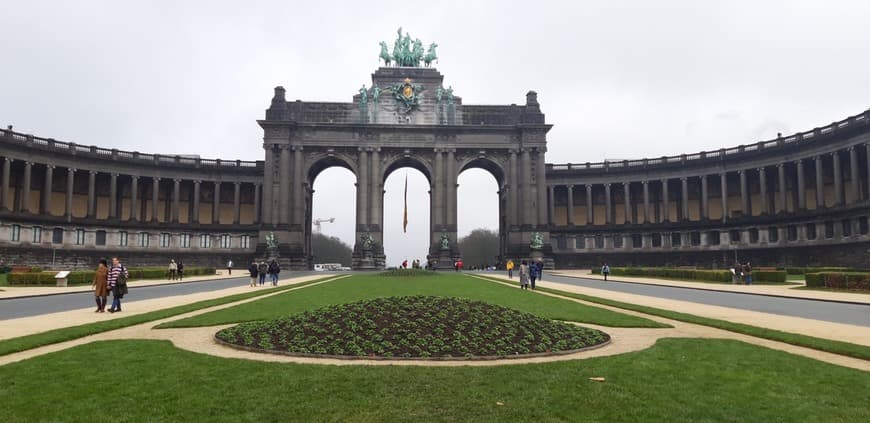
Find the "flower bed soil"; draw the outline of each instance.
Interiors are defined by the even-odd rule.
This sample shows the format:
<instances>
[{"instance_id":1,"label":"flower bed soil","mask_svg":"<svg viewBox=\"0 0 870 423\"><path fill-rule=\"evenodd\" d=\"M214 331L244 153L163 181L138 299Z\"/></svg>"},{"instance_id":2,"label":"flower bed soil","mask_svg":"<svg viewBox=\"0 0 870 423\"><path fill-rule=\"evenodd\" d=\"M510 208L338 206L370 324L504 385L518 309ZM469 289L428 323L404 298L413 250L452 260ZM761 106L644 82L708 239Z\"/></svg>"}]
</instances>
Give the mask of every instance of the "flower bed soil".
<instances>
[{"instance_id":1,"label":"flower bed soil","mask_svg":"<svg viewBox=\"0 0 870 423\"><path fill-rule=\"evenodd\" d=\"M271 321L249 322L221 330L214 336L218 342L245 349L294 355L367 358L389 358L484 359L567 353L607 343L611 339L605 332L550 320L508 308L466 299L423 296L382 298L326 307Z\"/></svg>"}]
</instances>

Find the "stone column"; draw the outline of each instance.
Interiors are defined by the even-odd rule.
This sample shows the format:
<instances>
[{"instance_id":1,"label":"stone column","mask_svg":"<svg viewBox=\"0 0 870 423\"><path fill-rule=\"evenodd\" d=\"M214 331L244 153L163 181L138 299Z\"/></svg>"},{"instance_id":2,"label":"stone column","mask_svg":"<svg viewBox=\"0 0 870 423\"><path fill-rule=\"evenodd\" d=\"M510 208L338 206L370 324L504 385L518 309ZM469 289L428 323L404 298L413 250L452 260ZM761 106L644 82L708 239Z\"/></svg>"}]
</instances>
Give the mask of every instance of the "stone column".
<instances>
[{"instance_id":1,"label":"stone column","mask_svg":"<svg viewBox=\"0 0 870 423\"><path fill-rule=\"evenodd\" d=\"M770 214L767 188L766 171L765 167L761 167L757 169L759 180L760 189L761 205L761 214Z\"/></svg>"},{"instance_id":2,"label":"stone column","mask_svg":"<svg viewBox=\"0 0 870 423\"><path fill-rule=\"evenodd\" d=\"M367 215L368 183L368 155L366 149L362 147L358 149L358 161L359 171L357 187L357 208L358 212L357 221L358 227L367 225L368 219Z\"/></svg>"},{"instance_id":3,"label":"stone column","mask_svg":"<svg viewBox=\"0 0 870 423\"><path fill-rule=\"evenodd\" d=\"M273 152L273 145L269 144L264 144L265 155L262 199L261 214L261 222L270 225L274 225L275 221L273 218L274 200L274 174L275 162ZM284 181L285 184L289 181Z\"/></svg>"},{"instance_id":4,"label":"stone column","mask_svg":"<svg viewBox=\"0 0 870 423\"><path fill-rule=\"evenodd\" d=\"M705 220L709 219L709 204L708 195L709 191L707 177L706 175L700 176L701 188L701 219Z\"/></svg>"},{"instance_id":5,"label":"stone column","mask_svg":"<svg viewBox=\"0 0 870 423\"><path fill-rule=\"evenodd\" d=\"M661 179L662 195L662 205L663 203L662 220L664 222L670 222L669 209L669 194L668 179Z\"/></svg>"},{"instance_id":6,"label":"stone column","mask_svg":"<svg viewBox=\"0 0 870 423\"><path fill-rule=\"evenodd\" d=\"M261 201L261 185L258 183L254 183L254 208L253 223L258 225L261 221L261 214L262 210Z\"/></svg>"},{"instance_id":7,"label":"stone column","mask_svg":"<svg viewBox=\"0 0 870 423\"><path fill-rule=\"evenodd\" d=\"M844 205L843 197L842 174L839 151L831 152L833 163L834 185L834 205L835 207Z\"/></svg>"},{"instance_id":8,"label":"stone column","mask_svg":"<svg viewBox=\"0 0 870 423\"><path fill-rule=\"evenodd\" d=\"M383 232L382 223L382 203L383 186L382 188L383 179L380 168L380 148L373 148L371 152L371 162L370 181L371 191L373 195L371 199L369 219L371 225L377 225L379 231ZM454 205L454 212L456 210ZM454 193L454 199L456 198Z\"/></svg>"},{"instance_id":9,"label":"stone column","mask_svg":"<svg viewBox=\"0 0 870 423\"><path fill-rule=\"evenodd\" d=\"M727 220L728 214L728 191L727 176L727 172L722 172L724 173L720 173L720 185L722 208L722 221L724 224Z\"/></svg>"},{"instance_id":10,"label":"stone column","mask_svg":"<svg viewBox=\"0 0 870 423\"><path fill-rule=\"evenodd\" d=\"M2 187L0 187L0 207L4 210L11 210L7 201L10 190L10 185L11 167L12 159L6 157L3 162L2 179Z\"/></svg>"},{"instance_id":11,"label":"stone column","mask_svg":"<svg viewBox=\"0 0 870 423\"><path fill-rule=\"evenodd\" d=\"M592 188L592 184L585 184L586 192L586 201L587 221L587 225L594 225L594 214L593 207Z\"/></svg>"},{"instance_id":12,"label":"stone column","mask_svg":"<svg viewBox=\"0 0 870 423\"><path fill-rule=\"evenodd\" d=\"M643 191L643 203L644 201L643 211L644 223L650 223L650 203L649 188L649 184L647 180L642 181Z\"/></svg>"},{"instance_id":13,"label":"stone column","mask_svg":"<svg viewBox=\"0 0 870 423\"><path fill-rule=\"evenodd\" d=\"M237 181L234 184L234 192L233 215L233 224L239 225L240 221L240 187L241 183Z\"/></svg>"},{"instance_id":14,"label":"stone column","mask_svg":"<svg viewBox=\"0 0 870 423\"><path fill-rule=\"evenodd\" d=\"M293 213L290 206L291 185L294 185L296 181L291 178L291 151L289 145L279 146L279 192L278 223L282 225L286 225L290 223Z\"/></svg>"},{"instance_id":15,"label":"stone column","mask_svg":"<svg viewBox=\"0 0 870 423\"><path fill-rule=\"evenodd\" d=\"M798 202L798 206L799 210L806 210L805 180L803 160L796 160L797 176L797 186L795 190L797 191Z\"/></svg>"},{"instance_id":16,"label":"stone column","mask_svg":"<svg viewBox=\"0 0 870 423\"><path fill-rule=\"evenodd\" d=\"M850 167L850 179L851 183L850 188L852 203L859 202L861 198L858 163L858 154L857 150L853 145L848 148L849 153Z\"/></svg>"},{"instance_id":17,"label":"stone column","mask_svg":"<svg viewBox=\"0 0 870 423\"><path fill-rule=\"evenodd\" d=\"M139 177L134 174L131 178L131 200L130 215L130 219L136 221L140 220L139 194L138 193L138 181Z\"/></svg>"},{"instance_id":18,"label":"stone column","mask_svg":"<svg viewBox=\"0 0 870 423\"><path fill-rule=\"evenodd\" d=\"M823 168L823 160L822 156L815 156L816 174L816 207L817 209L825 207L824 189Z\"/></svg>"},{"instance_id":19,"label":"stone column","mask_svg":"<svg viewBox=\"0 0 870 423\"><path fill-rule=\"evenodd\" d=\"M24 172L22 184L22 194L20 197L19 212L30 212L30 192L31 186L32 164L34 163L27 161L29 162L25 162Z\"/></svg>"},{"instance_id":20,"label":"stone column","mask_svg":"<svg viewBox=\"0 0 870 423\"><path fill-rule=\"evenodd\" d=\"M778 187L779 201L781 205L781 212L785 213L788 212L787 197L787 185L785 175L785 167L784 163L777 164L778 180Z\"/></svg>"},{"instance_id":21,"label":"stone column","mask_svg":"<svg viewBox=\"0 0 870 423\"><path fill-rule=\"evenodd\" d=\"M866 162L867 173L866 178L867 176L865 187L866 185L866 199L870 199L870 142L865 144L866 159L867 163Z\"/></svg>"},{"instance_id":22,"label":"stone column","mask_svg":"<svg viewBox=\"0 0 870 423\"><path fill-rule=\"evenodd\" d=\"M434 159L435 166L433 178L433 185L431 189L431 204L430 219L432 220L432 224L437 227L445 224L443 216L443 197L442 188L444 184L443 179L444 178L442 150L436 148L434 151L435 158Z\"/></svg>"},{"instance_id":23,"label":"stone column","mask_svg":"<svg viewBox=\"0 0 870 423\"><path fill-rule=\"evenodd\" d=\"M46 165L45 176L45 182L43 191L42 196L41 213L45 215L51 215L51 197L53 177L53 170L55 166L51 165Z\"/></svg>"},{"instance_id":24,"label":"stone column","mask_svg":"<svg viewBox=\"0 0 870 423\"><path fill-rule=\"evenodd\" d=\"M96 193L95 189L96 179L97 172L93 170L89 171L88 192L87 214L87 218L92 219L96 217Z\"/></svg>"},{"instance_id":25,"label":"stone column","mask_svg":"<svg viewBox=\"0 0 870 423\"><path fill-rule=\"evenodd\" d=\"M630 193L630 182L623 182L624 210L625 215L624 222L626 223L632 223L632 209Z\"/></svg>"},{"instance_id":26,"label":"stone column","mask_svg":"<svg viewBox=\"0 0 870 423\"><path fill-rule=\"evenodd\" d=\"M305 225L305 213L307 207L304 200L303 195L306 189L305 185L305 179L303 175L303 146L295 146L294 152L293 169L293 177L291 183L294 202L291 208L295 211L293 223L299 225Z\"/></svg>"},{"instance_id":27,"label":"stone column","mask_svg":"<svg viewBox=\"0 0 870 423\"><path fill-rule=\"evenodd\" d=\"M519 213L519 189L517 165L517 152L511 149L509 159L509 176L510 180L509 197L509 217L510 225L514 226L518 224Z\"/></svg>"},{"instance_id":28,"label":"stone column","mask_svg":"<svg viewBox=\"0 0 870 423\"><path fill-rule=\"evenodd\" d=\"M573 214L574 210L573 205L573 185L567 185L568 204L567 205L567 221L566 221L569 226L574 226Z\"/></svg>"},{"instance_id":29,"label":"stone column","mask_svg":"<svg viewBox=\"0 0 870 423\"><path fill-rule=\"evenodd\" d=\"M180 188L181 180L176 177L173 181L172 209L171 217L172 219L172 223L179 223L180 207Z\"/></svg>"},{"instance_id":30,"label":"stone column","mask_svg":"<svg viewBox=\"0 0 870 423\"><path fill-rule=\"evenodd\" d=\"M118 219L117 184L118 174L113 172L110 176L110 189L109 208L109 212L108 217L111 219Z\"/></svg>"},{"instance_id":31,"label":"stone column","mask_svg":"<svg viewBox=\"0 0 870 423\"><path fill-rule=\"evenodd\" d=\"M151 212L151 222L159 222L158 216L159 190L159 184L160 178L154 177L152 179L152 189Z\"/></svg>"},{"instance_id":32,"label":"stone column","mask_svg":"<svg viewBox=\"0 0 870 423\"><path fill-rule=\"evenodd\" d=\"M689 202L688 181L687 177L681 177L681 187L682 195L681 199L682 221L690 221L689 210Z\"/></svg>"},{"instance_id":33,"label":"stone column","mask_svg":"<svg viewBox=\"0 0 870 423\"><path fill-rule=\"evenodd\" d=\"M548 196L548 210L547 215L548 223L555 224L554 219L554 186L547 186Z\"/></svg>"},{"instance_id":34,"label":"stone column","mask_svg":"<svg viewBox=\"0 0 870 423\"><path fill-rule=\"evenodd\" d=\"M214 181L214 193L212 205L213 210L212 213L212 224L220 224L220 208L221 186L221 181Z\"/></svg>"},{"instance_id":35,"label":"stone column","mask_svg":"<svg viewBox=\"0 0 870 423\"><path fill-rule=\"evenodd\" d=\"M66 193L65 204L65 215L68 222L72 219L73 196L74 192L74 180L76 169L72 168L68 168L67 175Z\"/></svg>"},{"instance_id":36,"label":"stone column","mask_svg":"<svg viewBox=\"0 0 870 423\"><path fill-rule=\"evenodd\" d=\"M450 231L456 231L457 215L457 203L456 199L457 185L457 179L455 169L456 162L455 159L455 149L451 148L447 149L445 181L446 187L445 193L446 195L446 224L450 227Z\"/></svg>"},{"instance_id":37,"label":"stone column","mask_svg":"<svg viewBox=\"0 0 870 423\"><path fill-rule=\"evenodd\" d=\"M521 163L521 169L522 173L521 180L522 185L521 192L521 208L522 212L521 217L523 224L532 224L536 223L536 209L531 209L533 198L531 188L531 162L530 151L527 147L522 150Z\"/></svg>"},{"instance_id":38,"label":"stone column","mask_svg":"<svg viewBox=\"0 0 870 423\"><path fill-rule=\"evenodd\" d=\"M193 217L192 215L191 223L200 223L200 190L201 180L194 180L194 189L192 211Z\"/></svg>"},{"instance_id":39,"label":"stone column","mask_svg":"<svg viewBox=\"0 0 870 423\"><path fill-rule=\"evenodd\" d=\"M747 177L746 170L738 170L739 179L741 200L741 204L742 212L744 216L751 216L752 214L751 207L749 199L747 181Z\"/></svg>"},{"instance_id":40,"label":"stone column","mask_svg":"<svg viewBox=\"0 0 870 423\"><path fill-rule=\"evenodd\" d=\"M536 172L536 187L538 199L538 218L537 223L540 225L547 225L549 221L547 213L547 203L546 180L546 176L545 172L546 168L545 159L545 149L540 147L537 153L536 164L535 168Z\"/></svg>"},{"instance_id":41,"label":"stone column","mask_svg":"<svg viewBox=\"0 0 870 423\"><path fill-rule=\"evenodd\" d=\"M609 183L604 183L605 195L605 224L612 224L613 222L612 197L611 199L611 188L610 190L611 184Z\"/></svg>"}]
</instances>

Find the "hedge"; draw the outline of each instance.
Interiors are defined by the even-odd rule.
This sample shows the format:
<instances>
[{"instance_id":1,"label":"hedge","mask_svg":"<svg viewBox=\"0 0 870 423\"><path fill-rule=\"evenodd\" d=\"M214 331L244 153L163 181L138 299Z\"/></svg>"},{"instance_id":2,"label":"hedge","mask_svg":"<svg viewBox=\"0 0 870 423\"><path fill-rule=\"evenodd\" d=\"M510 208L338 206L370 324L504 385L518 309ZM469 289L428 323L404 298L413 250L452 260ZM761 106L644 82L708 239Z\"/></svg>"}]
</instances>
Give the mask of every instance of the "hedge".
<instances>
[{"instance_id":1,"label":"hedge","mask_svg":"<svg viewBox=\"0 0 870 423\"><path fill-rule=\"evenodd\" d=\"M8 285L55 285L56 281L54 277L57 272L30 272L28 273L12 273L8 274ZM159 279L168 277L168 270L163 268L129 268L130 280L149 279ZM87 285L92 283L94 277L95 271L73 271L68 276L68 283L71 285ZM211 275L215 275L215 268L211 267L185 267L183 274L186 276Z\"/></svg>"},{"instance_id":2,"label":"hedge","mask_svg":"<svg viewBox=\"0 0 870 423\"><path fill-rule=\"evenodd\" d=\"M784 270L790 275L801 275L813 273L836 272L870 272L870 269L865 269L845 267L785 267Z\"/></svg>"},{"instance_id":3,"label":"hedge","mask_svg":"<svg viewBox=\"0 0 870 423\"><path fill-rule=\"evenodd\" d=\"M806 285L809 287L823 287L839 289L864 290L870 291L870 273L864 272L822 272L818 273L806 274Z\"/></svg>"},{"instance_id":4,"label":"hedge","mask_svg":"<svg viewBox=\"0 0 870 423\"><path fill-rule=\"evenodd\" d=\"M616 276L634 276L668 278L695 280L718 282L731 282L732 276L730 270L714 270L671 268L654 267L650 268L646 267L611 267L611 275ZM759 271L753 271L753 281L764 282L786 282L787 275L785 271ZM593 268L593 274L600 274L600 268Z\"/></svg>"}]
</instances>

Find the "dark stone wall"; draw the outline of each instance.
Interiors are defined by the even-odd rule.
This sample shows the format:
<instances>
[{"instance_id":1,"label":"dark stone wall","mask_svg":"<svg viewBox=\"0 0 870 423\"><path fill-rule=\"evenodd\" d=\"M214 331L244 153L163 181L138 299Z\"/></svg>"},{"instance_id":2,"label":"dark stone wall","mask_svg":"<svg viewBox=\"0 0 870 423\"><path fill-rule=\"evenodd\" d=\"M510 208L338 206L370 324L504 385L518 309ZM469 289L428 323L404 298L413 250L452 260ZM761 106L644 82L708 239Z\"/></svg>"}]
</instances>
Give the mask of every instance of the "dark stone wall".
<instances>
[{"instance_id":1,"label":"dark stone wall","mask_svg":"<svg viewBox=\"0 0 870 423\"><path fill-rule=\"evenodd\" d=\"M25 266L39 266L45 269L66 270L83 270L95 268L100 258L109 259L116 254L127 267L137 267L154 266L159 267L168 266L169 259L181 260L187 266L192 267L211 266L219 269L225 267L228 260L232 259L236 268L245 269L254 257L254 253L239 253L223 252L205 253L201 252L179 253L168 251L137 251L131 250L123 252L100 250L70 249L57 249L54 254L54 266L52 249L17 246L15 247L0 247L0 260L4 265Z\"/></svg>"},{"instance_id":2,"label":"dark stone wall","mask_svg":"<svg viewBox=\"0 0 870 423\"><path fill-rule=\"evenodd\" d=\"M683 251L661 252L641 252L634 250L630 252L553 254L556 269L591 268L600 266L605 262L612 266L695 266L703 268L725 268L735 261L735 251ZM784 248L743 248L736 250L737 259L742 262L750 261L755 267L796 266L837 266L870 268L870 242L861 242L835 245L794 247Z\"/></svg>"}]
</instances>

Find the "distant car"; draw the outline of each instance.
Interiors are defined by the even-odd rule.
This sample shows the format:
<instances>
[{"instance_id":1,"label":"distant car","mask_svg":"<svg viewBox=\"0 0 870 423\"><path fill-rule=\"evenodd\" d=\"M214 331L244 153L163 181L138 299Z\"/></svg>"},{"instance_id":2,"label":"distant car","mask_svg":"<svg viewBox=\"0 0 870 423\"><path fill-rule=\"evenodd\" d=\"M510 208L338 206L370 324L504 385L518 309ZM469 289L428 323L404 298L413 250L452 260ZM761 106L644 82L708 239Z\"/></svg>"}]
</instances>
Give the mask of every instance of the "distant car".
<instances>
[{"instance_id":1,"label":"distant car","mask_svg":"<svg viewBox=\"0 0 870 423\"><path fill-rule=\"evenodd\" d=\"M343 266L339 268L339 270L344 271L348 271L352 270L351 268L346 266Z\"/></svg>"}]
</instances>

